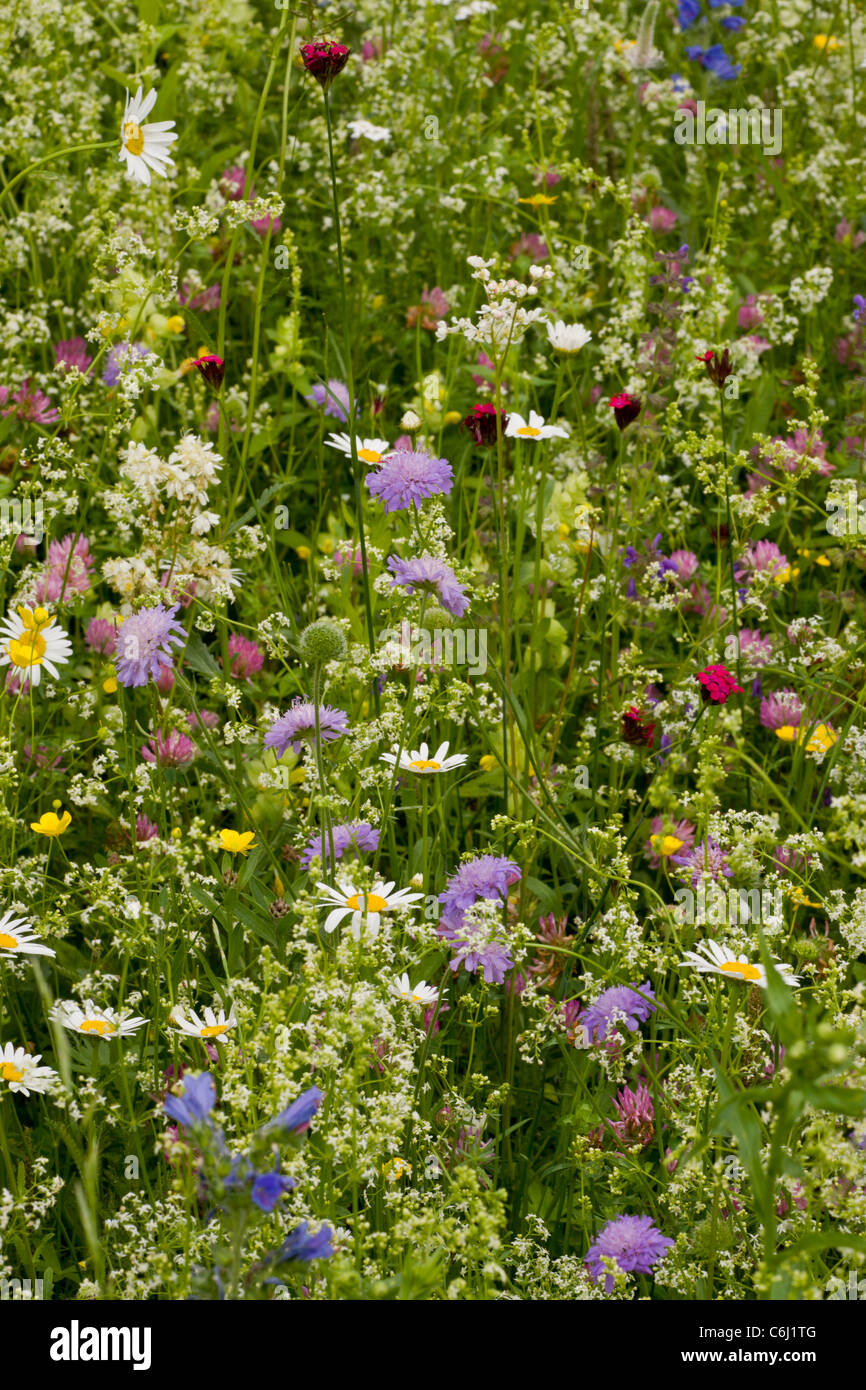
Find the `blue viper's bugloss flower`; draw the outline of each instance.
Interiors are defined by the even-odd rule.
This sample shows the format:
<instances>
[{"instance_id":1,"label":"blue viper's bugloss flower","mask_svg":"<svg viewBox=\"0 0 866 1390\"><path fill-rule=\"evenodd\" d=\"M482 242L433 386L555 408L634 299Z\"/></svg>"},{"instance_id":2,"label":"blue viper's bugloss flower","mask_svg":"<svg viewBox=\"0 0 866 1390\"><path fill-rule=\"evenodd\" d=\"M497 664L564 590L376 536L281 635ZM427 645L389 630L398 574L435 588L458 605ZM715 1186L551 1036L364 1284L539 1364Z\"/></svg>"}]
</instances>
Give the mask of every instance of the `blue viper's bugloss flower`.
<instances>
[{"instance_id":1,"label":"blue viper's bugloss flower","mask_svg":"<svg viewBox=\"0 0 866 1390\"><path fill-rule=\"evenodd\" d=\"M172 669L174 657L172 646L184 646L187 635L182 625L174 619L179 605L166 608L162 603L143 609L125 619L117 637L115 660L117 680L125 687L144 687L149 677L158 682L165 669Z\"/></svg>"},{"instance_id":2,"label":"blue viper's bugloss flower","mask_svg":"<svg viewBox=\"0 0 866 1390\"><path fill-rule=\"evenodd\" d=\"M164 1102L163 1108L168 1117L181 1125L194 1126L206 1121L215 1103L216 1091L214 1079L208 1071L196 1076L187 1075L184 1079L184 1091L182 1096L168 1095Z\"/></svg>"},{"instance_id":3,"label":"blue viper's bugloss flower","mask_svg":"<svg viewBox=\"0 0 866 1390\"><path fill-rule=\"evenodd\" d=\"M309 1223L304 1221L291 1233L271 1258L272 1262L278 1264L293 1260L306 1261L322 1258L330 1258L333 1254L333 1228L327 1225L315 1232L310 1231Z\"/></svg>"},{"instance_id":4,"label":"blue viper's bugloss flower","mask_svg":"<svg viewBox=\"0 0 866 1390\"><path fill-rule=\"evenodd\" d=\"M314 1084L306 1090L266 1126L266 1131L278 1128L288 1132L298 1132L307 1126L321 1104L325 1094Z\"/></svg>"},{"instance_id":5,"label":"blue viper's bugloss flower","mask_svg":"<svg viewBox=\"0 0 866 1390\"><path fill-rule=\"evenodd\" d=\"M469 600L466 596L465 589L457 580L456 576L449 565L433 556L426 554L405 560L396 556L389 557L387 563L393 574L392 587L402 586L411 594L419 589L428 592L435 591L443 607L454 616L461 617L469 607Z\"/></svg>"},{"instance_id":6,"label":"blue viper's bugloss flower","mask_svg":"<svg viewBox=\"0 0 866 1390\"><path fill-rule=\"evenodd\" d=\"M253 1202L262 1212L271 1213L283 1195L297 1185L296 1180L288 1176L281 1175L275 1171L263 1174L257 1174L253 1182L251 1196Z\"/></svg>"},{"instance_id":7,"label":"blue viper's bugloss flower","mask_svg":"<svg viewBox=\"0 0 866 1390\"><path fill-rule=\"evenodd\" d=\"M691 26L701 15L701 6L698 0L678 0L678 19L681 30L684 30Z\"/></svg>"},{"instance_id":8,"label":"blue viper's bugloss flower","mask_svg":"<svg viewBox=\"0 0 866 1390\"><path fill-rule=\"evenodd\" d=\"M715 76L721 80L735 80L743 69L741 64L732 65L720 44L716 44L706 50L703 57L703 64Z\"/></svg>"},{"instance_id":9,"label":"blue viper's bugloss flower","mask_svg":"<svg viewBox=\"0 0 866 1390\"><path fill-rule=\"evenodd\" d=\"M612 1293L615 1286L613 1278L606 1273L601 1261L603 1257L614 1257L620 1270L629 1273L649 1274L654 1266L675 1242L658 1231L650 1217L645 1216L621 1215L607 1223L585 1256L585 1263L596 1282L605 1275L605 1293Z\"/></svg>"},{"instance_id":10,"label":"blue viper's bugloss flower","mask_svg":"<svg viewBox=\"0 0 866 1390\"><path fill-rule=\"evenodd\" d=\"M385 512L406 509L432 496L450 493L453 483L453 473L449 461L416 451L398 451L386 457L375 471L366 475L365 481L370 494L384 502Z\"/></svg>"},{"instance_id":11,"label":"blue viper's bugloss flower","mask_svg":"<svg viewBox=\"0 0 866 1390\"><path fill-rule=\"evenodd\" d=\"M744 18L736 16L727 16L721 20L721 26L733 32L735 32L746 26L747 22Z\"/></svg>"},{"instance_id":12,"label":"blue viper's bugloss flower","mask_svg":"<svg viewBox=\"0 0 866 1390\"><path fill-rule=\"evenodd\" d=\"M654 996L654 992L648 980L641 986L615 986L604 991L587 1009L580 1019L591 1043L605 1040L617 1022L624 1022L630 1032L637 1031L638 1022L646 1021L656 1009L656 1005L650 1001Z\"/></svg>"},{"instance_id":13,"label":"blue viper's bugloss flower","mask_svg":"<svg viewBox=\"0 0 866 1390\"><path fill-rule=\"evenodd\" d=\"M686 55L690 60L697 61L702 61L703 59L704 51L702 47L697 45L692 46L687 46L685 50Z\"/></svg>"},{"instance_id":14,"label":"blue viper's bugloss flower","mask_svg":"<svg viewBox=\"0 0 866 1390\"><path fill-rule=\"evenodd\" d=\"M866 317L866 298L859 294L853 295L853 302L855 306L853 317L855 321L859 321Z\"/></svg>"},{"instance_id":15,"label":"blue viper's bugloss flower","mask_svg":"<svg viewBox=\"0 0 866 1390\"><path fill-rule=\"evenodd\" d=\"M722 8L728 5L735 7L742 6L745 0L709 0L711 9L715 9Z\"/></svg>"}]
</instances>

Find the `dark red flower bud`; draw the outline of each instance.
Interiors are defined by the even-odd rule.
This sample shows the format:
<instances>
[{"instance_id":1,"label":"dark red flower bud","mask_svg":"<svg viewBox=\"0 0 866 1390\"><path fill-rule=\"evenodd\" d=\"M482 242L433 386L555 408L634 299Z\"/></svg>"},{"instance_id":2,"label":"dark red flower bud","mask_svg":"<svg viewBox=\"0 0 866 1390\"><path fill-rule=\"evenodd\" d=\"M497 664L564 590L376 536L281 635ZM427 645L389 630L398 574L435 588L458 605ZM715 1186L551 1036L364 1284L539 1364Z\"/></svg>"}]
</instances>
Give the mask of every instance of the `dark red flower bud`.
<instances>
[{"instance_id":1,"label":"dark red flower bud","mask_svg":"<svg viewBox=\"0 0 866 1390\"><path fill-rule=\"evenodd\" d=\"M225 371L225 364L223 359L215 355L205 355L196 359L194 364L201 375L214 391L219 391L223 383Z\"/></svg>"},{"instance_id":2,"label":"dark red flower bud","mask_svg":"<svg viewBox=\"0 0 866 1390\"><path fill-rule=\"evenodd\" d=\"M612 397L609 403L614 412L617 425L622 431L640 414L642 403L639 397L634 397L626 392Z\"/></svg>"},{"instance_id":3,"label":"dark red flower bud","mask_svg":"<svg viewBox=\"0 0 866 1390\"><path fill-rule=\"evenodd\" d=\"M637 707L633 705L628 708L623 717L621 729L622 735L626 742L635 746L644 744L651 749L654 739L655 723L647 720Z\"/></svg>"},{"instance_id":4,"label":"dark red flower bud","mask_svg":"<svg viewBox=\"0 0 866 1390\"><path fill-rule=\"evenodd\" d=\"M721 390L732 373L733 369L728 348L726 346L720 357L715 351L709 350L696 359L705 363L707 374L716 386Z\"/></svg>"},{"instance_id":5,"label":"dark red flower bud","mask_svg":"<svg viewBox=\"0 0 866 1390\"><path fill-rule=\"evenodd\" d=\"M508 417L504 411L498 410L493 404L477 404L462 422L462 427L472 434L476 444L482 447L494 446L497 441L497 418L499 419L501 432L504 437L508 421Z\"/></svg>"},{"instance_id":6,"label":"dark red flower bud","mask_svg":"<svg viewBox=\"0 0 866 1390\"><path fill-rule=\"evenodd\" d=\"M301 45L300 52L302 63L307 72L314 76L324 90L328 90L335 78L345 66L350 55L350 50L346 46L323 39Z\"/></svg>"}]
</instances>

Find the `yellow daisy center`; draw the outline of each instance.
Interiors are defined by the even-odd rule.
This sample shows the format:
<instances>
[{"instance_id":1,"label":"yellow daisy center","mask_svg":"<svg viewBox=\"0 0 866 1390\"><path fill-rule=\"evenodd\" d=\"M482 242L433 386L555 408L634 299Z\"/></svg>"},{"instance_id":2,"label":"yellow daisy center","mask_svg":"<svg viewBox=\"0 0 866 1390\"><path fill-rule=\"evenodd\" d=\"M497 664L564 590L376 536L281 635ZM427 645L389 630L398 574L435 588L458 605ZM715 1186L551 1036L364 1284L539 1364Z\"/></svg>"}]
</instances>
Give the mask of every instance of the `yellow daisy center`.
<instances>
[{"instance_id":1,"label":"yellow daisy center","mask_svg":"<svg viewBox=\"0 0 866 1390\"><path fill-rule=\"evenodd\" d=\"M433 760L416 759L410 762L410 766L415 770L422 771L441 770L441 764Z\"/></svg>"},{"instance_id":2,"label":"yellow daisy center","mask_svg":"<svg viewBox=\"0 0 866 1390\"><path fill-rule=\"evenodd\" d=\"M526 425L517 429L516 433L521 436L538 437L541 433L541 429L528 425Z\"/></svg>"},{"instance_id":3,"label":"yellow daisy center","mask_svg":"<svg viewBox=\"0 0 866 1390\"><path fill-rule=\"evenodd\" d=\"M142 153L144 146L144 137L140 125L133 121L129 121L124 124L123 131L123 139L127 149L132 154L137 156Z\"/></svg>"},{"instance_id":4,"label":"yellow daisy center","mask_svg":"<svg viewBox=\"0 0 866 1390\"><path fill-rule=\"evenodd\" d=\"M379 912L387 908L387 900L382 897L375 894L369 894L366 898L366 910L369 912ZM360 900L364 895L357 894L346 899L347 906L358 912L364 911Z\"/></svg>"},{"instance_id":5,"label":"yellow daisy center","mask_svg":"<svg viewBox=\"0 0 866 1390\"><path fill-rule=\"evenodd\" d=\"M15 949L18 944L18 940L14 937L5 933L0 932L0 948L11 949Z\"/></svg>"},{"instance_id":6,"label":"yellow daisy center","mask_svg":"<svg viewBox=\"0 0 866 1390\"><path fill-rule=\"evenodd\" d=\"M116 1031L116 1026L107 1020L93 1019L86 1019L81 1022L80 1027L80 1031L86 1033L95 1033L102 1037Z\"/></svg>"},{"instance_id":7,"label":"yellow daisy center","mask_svg":"<svg viewBox=\"0 0 866 1390\"><path fill-rule=\"evenodd\" d=\"M17 1083L23 1079L24 1072L10 1063L4 1063L0 1068L0 1075L5 1081Z\"/></svg>"},{"instance_id":8,"label":"yellow daisy center","mask_svg":"<svg viewBox=\"0 0 866 1390\"><path fill-rule=\"evenodd\" d=\"M760 970L754 966L743 962L732 961L722 963L719 968L725 972L740 975L743 979L750 980L759 980L761 977Z\"/></svg>"},{"instance_id":9,"label":"yellow daisy center","mask_svg":"<svg viewBox=\"0 0 866 1390\"><path fill-rule=\"evenodd\" d=\"M201 1031L201 1037L213 1037L221 1035L227 1031L228 1025L225 1023L220 1025L213 1025L204 1027Z\"/></svg>"},{"instance_id":10,"label":"yellow daisy center","mask_svg":"<svg viewBox=\"0 0 866 1390\"><path fill-rule=\"evenodd\" d=\"M358 450L358 459L366 463L376 464L382 461L382 454L372 449L363 448Z\"/></svg>"}]
</instances>

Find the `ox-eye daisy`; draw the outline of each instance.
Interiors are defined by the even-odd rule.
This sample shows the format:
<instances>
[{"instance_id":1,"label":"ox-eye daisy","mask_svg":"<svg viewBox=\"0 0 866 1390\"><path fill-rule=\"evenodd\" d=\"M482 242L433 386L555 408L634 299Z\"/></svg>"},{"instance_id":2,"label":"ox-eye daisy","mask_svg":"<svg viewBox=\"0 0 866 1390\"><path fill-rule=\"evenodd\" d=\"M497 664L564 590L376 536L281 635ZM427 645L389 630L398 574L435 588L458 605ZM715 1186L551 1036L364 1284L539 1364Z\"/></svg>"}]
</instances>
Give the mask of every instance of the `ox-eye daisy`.
<instances>
[{"instance_id":1,"label":"ox-eye daisy","mask_svg":"<svg viewBox=\"0 0 866 1390\"><path fill-rule=\"evenodd\" d=\"M370 465L380 464L391 452L391 447L386 440L374 438L362 438L356 435L355 440L357 455L360 461ZM349 434L342 432L331 432L325 442L327 446L337 449L347 457L351 457L351 440Z\"/></svg>"},{"instance_id":2,"label":"ox-eye daisy","mask_svg":"<svg viewBox=\"0 0 866 1390\"><path fill-rule=\"evenodd\" d=\"M30 1054L22 1047L15 1048L11 1043L7 1043L0 1050L0 1081L5 1082L13 1092L21 1091L27 1097L31 1091L44 1092L50 1089L57 1079L57 1073L48 1067L40 1067L41 1054Z\"/></svg>"},{"instance_id":3,"label":"ox-eye daisy","mask_svg":"<svg viewBox=\"0 0 866 1390\"><path fill-rule=\"evenodd\" d=\"M545 424L543 417L535 411L530 411L528 423L522 416L513 411L509 414L507 426L505 432L506 437L537 439L544 439L556 437L568 438L568 432L564 427Z\"/></svg>"},{"instance_id":4,"label":"ox-eye daisy","mask_svg":"<svg viewBox=\"0 0 866 1390\"><path fill-rule=\"evenodd\" d=\"M39 607L33 610L22 606L14 613L10 613L0 627L2 650L0 654L0 667L11 664L16 675L36 686L40 685L42 666L56 680L59 675L56 665L67 662L72 653L72 646L64 631L59 627L46 609Z\"/></svg>"},{"instance_id":5,"label":"ox-eye daisy","mask_svg":"<svg viewBox=\"0 0 866 1390\"><path fill-rule=\"evenodd\" d=\"M113 1010L97 1008L90 1000L85 1000L83 1008L73 1001L58 1001L54 1006L51 1013L52 1020L71 1030L90 1036L105 1038L125 1036L133 1033L148 1021L141 1017L127 1017Z\"/></svg>"},{"instance_id":6,"label":"ox-eye daisy","mask_svg":"<svg viewBox=\"0 0 866 1390\"><path fill-rule=\"evenodd\" d=\"M459 754L448 756L449 742L443 742L431 757L427 743L423 742L417 750L403 750L400 755L399 770L427 774L449 771L467 763L467 755ZM395 752L381 754L381 759L393 767L397 761Z\"/></svg>"},{"instance_id":7,"label":"ox-eye daisy","mask_svg":"<svg viewBox=\"0 0 866 1390\"><path fill-rule=\"evenodd\" d=\"M354 940L359 940L365 917L370 932L375 935L379 930L382 913L407 906L424 895L418 892L414 893L405 888L392 892L395 886L394 882L383 883L377 880L367 894L342 881L336 889L320 882L317 890L335 906L324 922L324 931L331 932L349 915L351 919L350 928Z\"/></svg>"},{"instance_id":8,"label":"ox-eye daisy","mask_svg":"<svg viewBox=\"0 0 866 1390\"><path fill-rule=\"evenodd\" d=\"M410 985L408 974L404 972L401 976L394 979L389 986L389 992L395 997L410 1003L427 1007L435 1003L438 997L438 990L422 981L414 986Z\"/></svg>"},{"instance_id":9,"label":"ox-eye daisy","mask_svg":"<svg viewBox=\"0 0 866 1390\"><path fill-rule=\"evenodd\" d=\"M174 163L168 152L178 134L171 133L175 120L142 124L156 102L157 90L151 90L147 96L143 96L143 89L140 85L134 97L126 93L126 102L120 133L122 147L118 157L126 162L127 175L134 180L149 186L151 182L151 170L162 176L166 174L169 166L174 167Z\"/></svg>"},{"instance_id":10,"label":"ox-eye daisy","mask_svg":"<svg viewBox=\"0 0 866 1390\"><path fill-rule=\"evenodd\" d=\"M18 954L27 954L55 956L57 952L41 943L25 919L15 919L11 912L7 911L0 919L0 957Z\"/></svg>"},{"instance_id":11,"label":"ox-eye daisy","mask_svg":"<svg viewBox=\"0 0 866 1390\"><path fill-rule=\"evenodd\" d=\"M696 952L685 952L686 959L679 963L681 967L695 968L702 973L716 973L725 977L756 985L760 988L766 988L767 977L764 965L752 963L744 956L736 956L733 951L709 939L699 944ZM799 977L791 973L791 966L773 961L773 965L785 983L794 987L799 983Z\"/></svg>"},{"instance_id":12,"label":"ox-eye daisy","mask_svg":"<svg viewBox=\"0 0 866 1390\"><path fill-rule=\"evenodd\" d=\"M170 1011L169 1019L176 1029L189 1036L204 1040L223 1041L225 1033L235 1027L237 1022L232 1004L228 1018L222 1008L217 1016L210 1007L205 1008L203 1020L191 1007L186 1013L179 1004Z\"/></svg>"}]
</instances>

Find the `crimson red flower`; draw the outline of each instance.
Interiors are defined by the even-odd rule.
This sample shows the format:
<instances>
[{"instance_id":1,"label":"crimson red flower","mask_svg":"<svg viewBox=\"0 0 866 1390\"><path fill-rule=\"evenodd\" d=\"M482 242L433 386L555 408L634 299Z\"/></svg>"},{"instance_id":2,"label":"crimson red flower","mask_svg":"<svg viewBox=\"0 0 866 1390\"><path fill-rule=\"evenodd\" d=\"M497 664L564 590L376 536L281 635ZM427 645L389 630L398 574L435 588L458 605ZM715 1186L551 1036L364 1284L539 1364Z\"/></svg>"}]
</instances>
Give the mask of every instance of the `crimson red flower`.
<instances>
[{"instance_id":1,"label":"crimson red flower","mask_svg":"<svg viewBox=\"0 0 866 1390\"><path fill-rule=\"evenodd\" d=\"M732 365L728 348L726 347L720 356L713 350L708 350L703 354L697 357L698 361L704 362L709 377L720 390L724 387L726 381L733 371Z\"/></svg>"},{"instance_id":2,"label":"crimson red flower","mask_svg":"<svg viewBox=\"0 0 866 1390\"><path fill-rule=\"evenodd\" d=\"M635 745L645 744L649 748L653 746L655 727L655 723L648 720L636 706L632 705L626 711L623 717L621 729L623 738L630 744Z\"/></svg>"},{"instance_id":3,"label":"crimson red flower","mask_svg":"<svg viewBox=\"0 0 866 1390\"><path fill-rule=\"evenodd\" d=\"M495 445L497 441L497 417L500 421L501 432L504 437L508 422L508 417L504 411L498 410L493 404L476 404L462 422L462 427L469 431L478 445L484 447L489 447Z\"/></svg>"},{"instance_id":4,"label":"crimson red flower","mask_svg":"<svg viewBox=\"0 0 866 1390\"><path fill-rule=\"evenodd\" d=\"M723 705L731 694L744 693L742 688L737 685L733 676L724 665L717 664L709 666L696 677L702 687L701 694L703 700Z\"/></svg>"},{"instance_id":5,"label":"crimson red flower","mask_svg":"<svg viewBox=\"0 0 866 1390\"><path fill-rule=\"evenodd\" d=\"M308 73L314 76L324 90L328 90L335 78L345 66L351 53L347 46L324 39L301 45L300 52L303 65Z\"/></svg>"},{"instance_id":6,"label":"crimson red flower","mask_svg":"<svg viewBox=\"0 0 866 1390\"><path fill-rule=\"evenodd\" d=\"M215 391L219 391L223 383L225 371L225 364L223 359L215 355L205 355L196 359L194 365L204 379Z\"/></svg>"},{"instance_id":7,"label":"crimson red flower","mask_svg":"<svg viewBox=\"0 0 866 1390\"><path fill-rule=\"evenodd\" d=\"M623 431L640 413L642 403L639 397L635 397L626 392L612 397L609 403L614 412L617 425Z\"/></svg>"}]
</instances>

